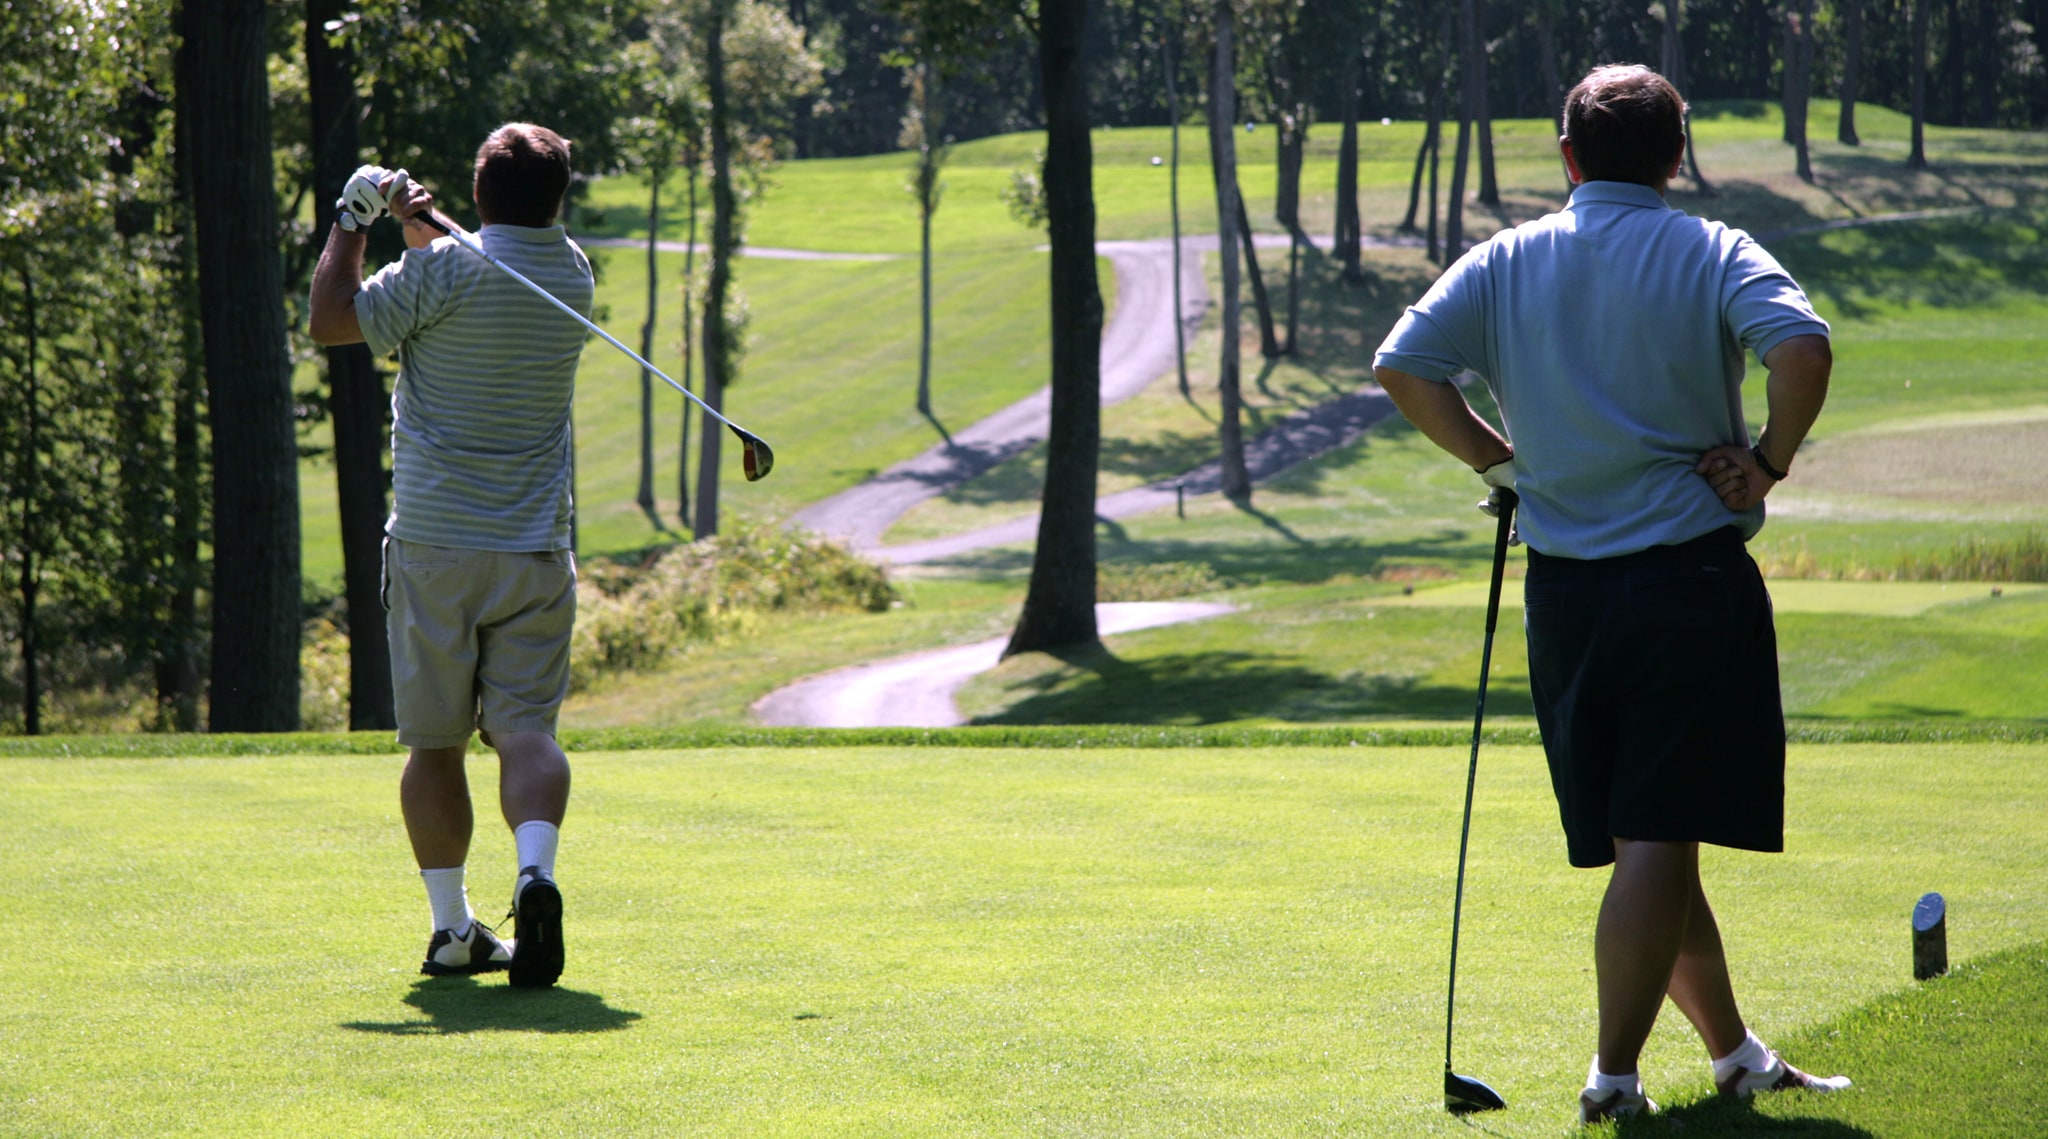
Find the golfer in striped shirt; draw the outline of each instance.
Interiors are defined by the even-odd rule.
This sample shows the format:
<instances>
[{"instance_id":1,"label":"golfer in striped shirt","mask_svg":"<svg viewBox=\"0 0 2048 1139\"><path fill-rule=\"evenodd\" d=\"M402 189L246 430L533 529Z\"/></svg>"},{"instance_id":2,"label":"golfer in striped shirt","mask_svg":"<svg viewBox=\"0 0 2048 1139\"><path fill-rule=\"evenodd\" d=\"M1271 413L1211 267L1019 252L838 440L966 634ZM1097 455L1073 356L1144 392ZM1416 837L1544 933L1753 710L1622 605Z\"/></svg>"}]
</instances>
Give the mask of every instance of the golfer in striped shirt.
<instances>
[{"instance_id":1,"label":"golfer in striped shirt","mask_svg":"<svg viewBox=\"0 0 2048 1139\"><path fill-rule=\"evenodd\" d=\"M584 330L507 275L420 221L433 197L401 173L364 166L347 184L311 290L311 334L322 345L366 342L379 357L397 353L400 368L393 398L393 509L385 531L385 597L400 740L411 749L400 787L404 819L434 914L423 974L442 975L508 971L515 986L552 986L562 969L561 895L553 877L558 835L570 788L569 763L554 737L558 710L567 692L576 575L571 543L570 412ZM493 131L477 152L473 188L483 248L587 315L594 291L590 264L556 220L570 177L569 144L545 127L513 122ZM500 756L500 803L518 850L510 940L475 920L467 899L465 868L474 822L464 763L473 730ZM402 258L363 280L364 230L386 214L402 220L407 247Z\"/></svg>"},{"instance_id":2,"label":"golfer in striped shirt","mask_svg":"<svg viewBox=\"0 0 2048 1139\"><path fill-rule=\"evenodd\" d=\"M1575 189L1565 210L1500 233L1463 256L1396 325L1376 355L1376 377L1403 412L1429 439L1520 497L1519 527L1530 551L1524 602L1532 692L1572 865L1614 868L1595 929L1599 1040L1579 1109L1587 1123L1654 1109L1638 1079L1637 1058L1667 995L1702 1036L1720 1092L1736 1097L1790 1088L1832 1092L1850 1081L1807 1076L1781 1059L1745 1026L1699 871L1699 844L1782 851L1785 741L1770 598L1744 543L1764 525L1764 498L1785 477L1824 399L1832 364L1827 328L1789 274L1745 233L1673 209L1662 196L1684 153L1684 102L1668 81L1638 65L1595 69L1567 95L1561 152ZM1768 421L1752 446L1739 393L1748 353L1767 367ZM1468 370L1481 376L1496 399L1514 446L1473 413L1450 379Z\"/></svg>"}]
</instances>

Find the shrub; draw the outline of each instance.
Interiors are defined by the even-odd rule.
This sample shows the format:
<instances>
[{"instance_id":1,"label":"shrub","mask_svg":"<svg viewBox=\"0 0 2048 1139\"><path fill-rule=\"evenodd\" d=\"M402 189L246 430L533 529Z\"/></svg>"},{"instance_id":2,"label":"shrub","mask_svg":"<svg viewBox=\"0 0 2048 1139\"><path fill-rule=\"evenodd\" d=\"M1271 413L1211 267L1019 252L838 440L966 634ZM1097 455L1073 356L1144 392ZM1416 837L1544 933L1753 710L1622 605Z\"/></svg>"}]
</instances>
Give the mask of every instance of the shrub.
<instances>
[{"instance_id":1,"label":"shrub","mask_svg":"<svg viewBox=\"0 0 2048 1139\"><path fill-rule=\"evenodd\" d=\"M1228 585L1207 563L1162 562L1147 564L1105 564L1098 567L1097 582L1097 602L1123 602L1164 600L1226 589Z\"/></svg>"},{"instance_id":2,"label":"shrub","mask_svg":"<svg viewBox=\"0 0 2048 1139\"><path fill-rule=\"evenodd\" d=\"M746 631L770 614L886 610L898 597L883 568L862 560L839 544L798 531L742 521L725 533L706 541L646 551L636 562L601 561L584 568L579 589L577 626L572 647L572 687L583 688L607 673L653 669L694 646Z\"/></svg>"}]
</instances>

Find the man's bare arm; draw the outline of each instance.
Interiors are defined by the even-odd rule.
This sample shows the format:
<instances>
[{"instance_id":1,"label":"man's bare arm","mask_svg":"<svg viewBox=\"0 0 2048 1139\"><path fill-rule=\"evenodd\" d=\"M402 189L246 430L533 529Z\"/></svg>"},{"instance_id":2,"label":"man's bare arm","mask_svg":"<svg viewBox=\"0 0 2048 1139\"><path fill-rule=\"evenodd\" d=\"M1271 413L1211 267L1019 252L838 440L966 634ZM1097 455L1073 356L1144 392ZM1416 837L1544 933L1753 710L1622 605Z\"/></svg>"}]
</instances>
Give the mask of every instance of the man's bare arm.
<instances>
[{"instance_id":1,"label":"man's bare arm","mask_svg":"<svg viewBox=\"0 0 2048 1139\"><path fill-rule=\"evenodd\" d=\"M309 300L309 334L316 344L329 347L359 343L364 339L353 301L362 284L362 265L367 238L360 232L349 232L336 225L331 227L327 242L315 270Z\"/></svg>"},{"instance_id":2,"label":"man's bare arm","mask_svg":"<svg viewBox=\"0 0 2048 1139\"><path fill-rule=\"evenodd\" d=\"M1472 410L1457 387L1453 384L1433 381L1389 368L1375 368L1375 377L1405 417L1436 445L1480 472L1513 456L1509 443Z\"/></svg>"}]
</instances>

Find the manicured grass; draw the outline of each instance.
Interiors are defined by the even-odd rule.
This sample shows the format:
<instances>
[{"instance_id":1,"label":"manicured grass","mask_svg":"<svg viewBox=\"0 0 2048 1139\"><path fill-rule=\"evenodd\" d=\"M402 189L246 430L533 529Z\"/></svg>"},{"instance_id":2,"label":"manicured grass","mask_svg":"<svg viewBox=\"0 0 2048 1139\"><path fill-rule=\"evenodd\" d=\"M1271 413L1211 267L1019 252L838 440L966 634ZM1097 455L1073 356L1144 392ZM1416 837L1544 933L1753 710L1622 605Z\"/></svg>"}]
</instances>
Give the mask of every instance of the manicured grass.
<instances>
[{"instance_id":1,"label":"manicured grass","mask_svg":"<svg viewBox=\"0 0 2048 1139\"><path fill-rule=\"evenodd\" d=\"M560 872L568 899L570 970L548 994L413 975L427 920L396 817L393 758L332 756L140 760L5 759L0 819L29 884L9 914L10 942L40 949L0 956L0 985L22 997L0 1012L9 1131L25 1134L418 1134L452 1119L543 1120L561 1134L1067 1135L1464 1135L1438 1103L1443 969L1465 749L1409 748L1059 750L767 749L582 754ZM1920 1104L2011 1085L1977 1064L2035 1055L2048 1004L2032 971L2048 923L2043 745L1796 747L1786 856L1709 852L1706 870L1751 1023L1801 1063L1858 1077L1852 1095L1766 1104L1793 1134L1849 1134L1836 1119L1893 1139L1955 1135L1953 1115ZM1549 1137L1565 1127L1592 1043L1589 925L1603 877L1564 867L1541 758L1525 746L1483 755L1461 955L1458 1066L1503 1090L1512 1108L1482 1121L1491 1134ZM1910 994L1906 922L1914 898L1932 888L1950 898L1950 954L1982 968ZM1699 1047L1672 1015L1654 1033L1643 1067L1655 1095L1683 1112L1709 1092ZM502 828L484 825L471 861L477 906L490 917L513 872ZM1972 1135L2016 1135L2039 1111L2025 1098ZM1929 1049L1960 1049L1943 1084L1916 1079ZM1687 1134L1753 1134L1744 1120Z\"/></svg>"}]
</instances>

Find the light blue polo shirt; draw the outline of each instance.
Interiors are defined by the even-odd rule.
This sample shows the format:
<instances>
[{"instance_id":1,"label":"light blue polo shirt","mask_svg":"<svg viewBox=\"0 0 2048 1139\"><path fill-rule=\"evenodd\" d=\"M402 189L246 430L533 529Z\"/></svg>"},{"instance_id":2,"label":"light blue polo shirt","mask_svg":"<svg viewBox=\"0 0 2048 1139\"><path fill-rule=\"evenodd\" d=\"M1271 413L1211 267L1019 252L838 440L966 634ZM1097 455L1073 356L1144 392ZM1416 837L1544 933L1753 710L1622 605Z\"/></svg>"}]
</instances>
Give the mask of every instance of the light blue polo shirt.
<instances>
[{"instance_id":1,"label":"light blue polo shirt","mask_svg":"<svg viewBox=\"0 0 2048 1139\"><path fill-rule=\"evenodd\" d=\"M1443 383L1469 368L1488 383L1515 449L1520 534L1531 547L1548 555L1584 559L1613 557L1686 541L1732 524L1751 537L1764 525L1764 507L1731 513L1693 469L1701 454L1718 445L1750 442L1739 393L1747 350L1761 357L1787 338L1830 331L1791 276L1744 232L1673 209L1654 188L1630 183L1588 182L1578 187L1564 210L1502 232L1466 253L1400 319L1379 348L1374 364Z\"/></svg>"}]
</instances>

